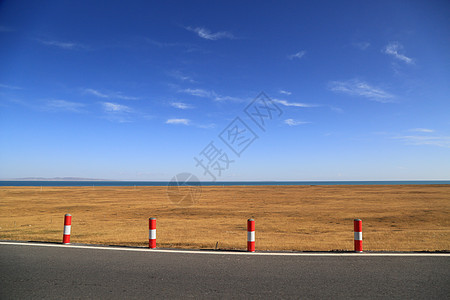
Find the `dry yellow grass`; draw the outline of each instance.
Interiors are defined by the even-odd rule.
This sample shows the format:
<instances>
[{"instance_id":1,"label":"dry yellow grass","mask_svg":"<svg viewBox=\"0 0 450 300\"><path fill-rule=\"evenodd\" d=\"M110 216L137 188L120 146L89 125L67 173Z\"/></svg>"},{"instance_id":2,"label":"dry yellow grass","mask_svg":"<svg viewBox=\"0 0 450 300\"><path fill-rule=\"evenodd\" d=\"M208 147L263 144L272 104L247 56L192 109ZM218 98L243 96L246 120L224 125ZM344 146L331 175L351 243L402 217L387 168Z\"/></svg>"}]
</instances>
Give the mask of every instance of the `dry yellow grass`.
<instances>
[{"instance_id":1,"label":"dry yellow grass","mask_svg":"<svg viewBox=\"0 0 450 300\"><path fill-rule=\"evenodd\" d=\"M178 207L168 200L165 187L42 187L12 187L0 187L0 239L61 242L62 238L63 217L66 212L73 215L71 242L76 243L143 246L148 245L148 217L157 217L157 247L192 248L215 248L217 242L220 249L246 249L246 221L250 216L256 219L256 250L353 250L353 218L363 219L364 250L393 250L410 251L450 249L450 185L389 185L383 186L221 186L203 187L202 195L192 207Z\"/></svg>"}]
</instances>

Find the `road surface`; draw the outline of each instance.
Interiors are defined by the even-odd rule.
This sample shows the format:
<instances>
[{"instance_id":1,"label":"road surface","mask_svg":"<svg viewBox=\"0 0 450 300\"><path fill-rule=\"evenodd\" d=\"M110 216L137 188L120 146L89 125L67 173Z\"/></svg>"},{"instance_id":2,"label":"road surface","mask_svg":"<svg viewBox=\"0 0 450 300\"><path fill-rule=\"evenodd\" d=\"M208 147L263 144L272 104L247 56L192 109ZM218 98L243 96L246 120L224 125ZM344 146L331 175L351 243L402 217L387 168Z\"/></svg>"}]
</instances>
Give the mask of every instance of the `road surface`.
<instances>
[{"instance_id":1,"label":"road surface","mask_svg":"<svg viewBox=\"0 0 450 300\"><path fill-rule=\"evenodd\" d=\"M31 244L15 245L0 243L0 299L55 298L169 298L270 298L391 298L414 299L448 299L450 292L450 256L372 256L364 254L356 254L348 256L311 256L255 255L240 253L244 255L190 253L142 251L113 251L88 247L84 248L41 246Z\"/></svg>"}]
</instances>

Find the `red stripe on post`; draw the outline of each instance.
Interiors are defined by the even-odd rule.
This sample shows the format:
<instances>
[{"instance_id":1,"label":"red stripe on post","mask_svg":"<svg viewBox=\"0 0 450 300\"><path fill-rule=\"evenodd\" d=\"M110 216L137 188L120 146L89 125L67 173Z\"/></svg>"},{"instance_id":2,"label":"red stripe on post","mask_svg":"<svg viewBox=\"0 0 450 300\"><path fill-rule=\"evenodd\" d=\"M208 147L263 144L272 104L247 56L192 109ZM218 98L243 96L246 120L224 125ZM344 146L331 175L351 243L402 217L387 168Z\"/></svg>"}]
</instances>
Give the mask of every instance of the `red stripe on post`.
<instances>
[{"instance_id":1,"label":"red stripe on post","mask_svg":"<svg viewBox=\"0 0 450 300\"><path fill-rule=\"evenodd\" d=\"M149 218L149 248L153 249L156 248L156 218Z\"/></svg>"},{"instance_id":2,"label":"red stripe on post","mask_svg":"<svg viewBox=\"0 0 450 300\"><path fill-rule=\"evenodd\" d=\"M362 239L362 220L358 219L355 219L354 222L354 246L355 252L363 252Z\"/></svg>"},{"instance_id":3,"label":"red stripe on post","mask_svg":"<svg viewBox=\"0 0 450 300\"><path fill-rule=\"evenodd\" d=\"M354 231L357 232L362 232L362 221L359 219L355 219L354 222Z\"/></svg>"},{"instance_id":4,"label":"red stripe on post","mask_svg":"<svg viewBox=\"0 0 450 300\"><path fill-rule=\"evenodd\" d=\"M63 241L63 244L70 244L71 225L72 216L69 214L65 214L64 223Z\"/></svg>"},{"instance_id":5,"label":"red stripe on post","mask_svg":"<svg viewBox=\"0 0 450 300\"><path fill-rule=\"evenodd\" d=\"M247 251L250 252L255 252L255 223L254 219L248 219L247 226Z\"/></svg>"}]
</instances>

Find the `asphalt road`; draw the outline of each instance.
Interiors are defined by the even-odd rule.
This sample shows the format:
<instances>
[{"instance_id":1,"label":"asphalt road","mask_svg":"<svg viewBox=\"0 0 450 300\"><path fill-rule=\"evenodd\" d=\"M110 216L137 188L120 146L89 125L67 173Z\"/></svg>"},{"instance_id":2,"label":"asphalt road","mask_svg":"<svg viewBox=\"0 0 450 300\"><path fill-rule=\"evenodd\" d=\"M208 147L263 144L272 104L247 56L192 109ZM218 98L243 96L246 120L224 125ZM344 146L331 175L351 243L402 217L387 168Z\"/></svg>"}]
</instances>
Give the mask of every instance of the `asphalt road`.
<instances>
[{"instance_id":1,"label":"asphalt road","mask_svg":"<svg viewBox=\"0 0 450 300\"><path fill-rule=\"evenodd\" d=\"M177 253L118 251L53 247L24 246L0 244L0 299L57 298L204 298L334 298L391 298L414 299L448 299L450 294L450 257L367 256L361 253L350 256L283 256L195 254Z\"/></svg>"}]
</instances>

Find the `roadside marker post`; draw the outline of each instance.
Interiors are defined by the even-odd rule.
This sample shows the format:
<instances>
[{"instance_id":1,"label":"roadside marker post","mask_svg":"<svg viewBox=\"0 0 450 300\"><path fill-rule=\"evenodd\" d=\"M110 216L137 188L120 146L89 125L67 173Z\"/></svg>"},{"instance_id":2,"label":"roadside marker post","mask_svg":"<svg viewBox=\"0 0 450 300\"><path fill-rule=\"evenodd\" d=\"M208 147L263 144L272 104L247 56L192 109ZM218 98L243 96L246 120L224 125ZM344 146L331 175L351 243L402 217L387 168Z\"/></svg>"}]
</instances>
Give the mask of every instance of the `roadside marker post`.
<instances>
[{"instance_id":1,"label":"roadside marker post","mask_svg":"<svg viewBox=\"0 0 450 300\"><path fill-rule=\"evenodd\" d=\"M360 253L363 252L362 240L362 220L358 219L354 219L354 246L355 252L356 252Z\"/></svg>"},{"instance_id":2,"label":"roadside marker post","mask_svg":"<svg viewBox=\"0 0 450 300\"><path fill-rule=\"evenodd\" d=\"M65 214L64 223L63 241L63 244L70 244L71 225L72 216L69 214Z\"/></svg>"},{"instance_id":3,"label":"roadside marker post","mask_svg":"<svg viewBox=\"0 0 450 300\"><path fill-rule=\"evenodd\" d=\"M154 217L150 218L149 219L149 248L152 249L156 248L156 218L152 218Z\"/></svg>"},{"instance_id":4,"label":"roadside marker post","mask_svg":"<svg viewBox=\"0 0 450 300\"><path fill-rule=\"evenodd\" d=\"M250 252L255 252L255 223L254 219L248 219L247 224L247 251Z\"/></svg>"}]
</instances>

